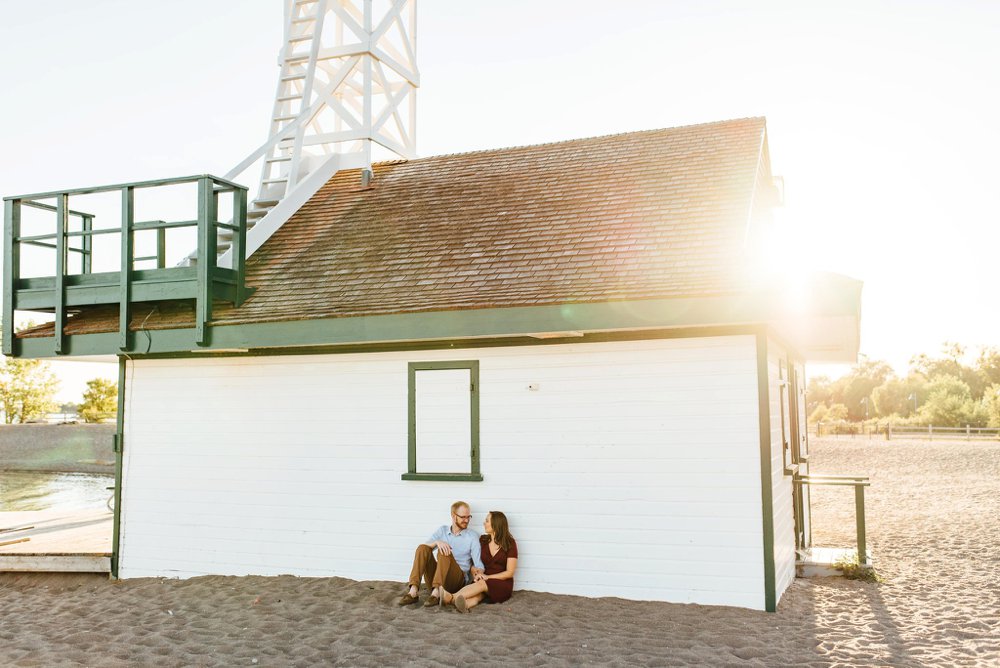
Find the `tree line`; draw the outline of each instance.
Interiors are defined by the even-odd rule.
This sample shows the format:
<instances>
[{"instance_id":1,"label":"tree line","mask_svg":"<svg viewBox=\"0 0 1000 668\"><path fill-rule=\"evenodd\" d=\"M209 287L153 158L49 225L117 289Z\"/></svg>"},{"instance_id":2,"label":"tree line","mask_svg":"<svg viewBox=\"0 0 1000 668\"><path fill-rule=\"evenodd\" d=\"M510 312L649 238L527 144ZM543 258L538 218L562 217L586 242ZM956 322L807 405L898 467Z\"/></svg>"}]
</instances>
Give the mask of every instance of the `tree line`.
<instances>
[{"instance_id":1,"label":"tree line","mask_svg":"<svg viewBox=\"0 0 1000 668\"><path fill-rule=\"evenodd\" d=\"M907 375L899 377L888 363L864 357L844 376L833 381L822 375L810 379L807 388L807 408L810 423L878 421L883 424L955 427L1000 427L1000 347L982 348L973 363L966 363L967 351L961 344L945 343L939 356L920 354L910 359Z\"/></svg>"},{"instance_id":2,"label":"tree line","mask_svg":"<svg viewBox=\"0 0 1000 668\"><path fill-rule=\"evenodd\" d=\"M6 424L24 423L36 420L51 412L76 413L86 422L102 422L115 416L117 412L117 383L103 378L96 378L86 382L87 388L83 393L81 402L60 405L54 400L59 387L58 379L48 363L43 360L2 357L0 361L0 411ZM35 323L27 322L26 326L30 327Z\"/></svg>"},{"instance_id":3,"label":"tree line","mask_svg":"<svg viewBox=\"0 0 1000 668\"><path fill-rule=\"evenodd\" d=\"M49 364L41 360L4 357L0 367L0 409L6 424L25 423L41 418L46 414L61 409L54 399L60 384ZM62 413L76 412L85 422L100 422L114 417L117 410L117 383L103 378L96 378L89 381L79 404L64 404Z\"/></svg>"}]
</instances>

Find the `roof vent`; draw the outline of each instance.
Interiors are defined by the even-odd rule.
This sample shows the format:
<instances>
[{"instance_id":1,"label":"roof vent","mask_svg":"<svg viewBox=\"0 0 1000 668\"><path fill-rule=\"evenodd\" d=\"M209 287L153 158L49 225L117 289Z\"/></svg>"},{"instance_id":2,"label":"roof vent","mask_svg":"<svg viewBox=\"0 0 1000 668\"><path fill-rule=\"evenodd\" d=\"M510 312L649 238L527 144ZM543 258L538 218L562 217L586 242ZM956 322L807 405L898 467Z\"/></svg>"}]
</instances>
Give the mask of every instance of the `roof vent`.
<instances>
[{"instance_id":1,"label":"roof vent","mask_svg":"<svg viewBox=\"0 0 1000 668\"><path fill-rule=\"evenodd\" d=\"M361 172L361 188L367 188L371 187L371 183L373 176L373 171L369 168L363 168Z\"/></svg>"}]
</instances>

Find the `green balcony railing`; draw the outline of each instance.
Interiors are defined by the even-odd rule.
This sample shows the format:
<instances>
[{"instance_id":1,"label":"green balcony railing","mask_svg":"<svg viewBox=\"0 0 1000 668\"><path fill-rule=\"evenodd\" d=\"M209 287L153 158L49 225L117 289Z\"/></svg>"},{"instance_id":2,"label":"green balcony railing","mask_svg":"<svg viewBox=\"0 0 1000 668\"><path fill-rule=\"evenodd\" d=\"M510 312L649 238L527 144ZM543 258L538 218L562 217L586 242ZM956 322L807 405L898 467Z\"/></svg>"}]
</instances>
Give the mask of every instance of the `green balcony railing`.
<instances>
[{"instance_id":1,"label":"green balcony railing","mask_svg":"<svg viewBox=\"0 0 1000 668\"><path fill-rule=\"evenodd\" d=\"M119 349L129 351L132 337L129 328L132 306L136 302L181 299L193 300L195 313L195 343L200 346L209 346L213 298L240 305L253 291L245 286L247 188L210 174L177 178L4 197L3 354L18 356L18 346L14 331L14 311L54 312L53 354L67 354L64 332L68 313L101 304L117 304L119 309ZM136 193L185 184L196 184L196 218L191 220L136 220ZM97 214L71 208L69 203L85 196L116 191L120 193L120 220L114 220L110 226L98 226ZM168 231L181 228L196 228L196 250L187 266L167 267ZM120 253L117 271L95 272L95 237L118 234L121 244L110 244L110 254ZM54 250L50 268L32 267L34 276L22 276L22 252L26 246ZM48 220L43 234L22 235L22 223L29 208L54 217L54 226ZM153 232L156 237L154 254L136 256L135 234ZM231 237L231 266L219 266L219 235ZM220 210L221 198L231 199L231 213ZM69 271L70 258L78 258L79 271ZM153 262L153 268L136 268L136 263ZM192 243L189 236L185 242L189 251Z\"/></svg>"}]
</instances>

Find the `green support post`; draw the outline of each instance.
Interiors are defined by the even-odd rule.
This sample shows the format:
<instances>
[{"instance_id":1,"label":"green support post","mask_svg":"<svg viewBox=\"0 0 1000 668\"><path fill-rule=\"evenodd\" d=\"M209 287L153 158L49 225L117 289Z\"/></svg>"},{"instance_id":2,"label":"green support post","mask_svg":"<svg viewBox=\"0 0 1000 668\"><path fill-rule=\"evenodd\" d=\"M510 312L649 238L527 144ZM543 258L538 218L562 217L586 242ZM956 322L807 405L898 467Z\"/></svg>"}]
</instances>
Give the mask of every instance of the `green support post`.
<instances>
[{"instance_id":1,"label":"green support post","mask_svg":"<svg viewBox=\"0 0 1000 668\"><path fill-rule=\"evenodd\" d=\"M20 245L17 239L20 235L21 205L20 200L6 200L4 210L4 266L2 336L2 351L4 355L10 356L15 354L14 324L15 286L19 279Z\"/></svg>"},{"instance_id":2,"label":"green support post","mask_svg":"<svg viewBox=\"0 0 1000 668\"><path fill-rule=\"evenodd\" d=\"M129 349L130 336L129 335L131 291L134 233L133 229L134 219L134 187L125 185L122 189L121 261L120 296L120 313L119 348L124 351Z\"/></svg>"},{"instance_id":3,"label":"green support post","mask_svg":"<svg viewBox=\"0 0 1000 668\"><path fill-rule=\"evenodd\" d=\"M125 407L126 359L119 355L118 366L118 391L116 425L116 433L114 437L115 465L115 477L113 523L111 569L111 575L114 579L119 577L120 549L120 526L122 498Z\"/></svg>"},{"instance_id":4,"label":"green support post","mask_svg":"<svg viewBox=\"0 0 1000 668\"><path fill-rule=\"evenodd\" d=\"M90 233L93 231L93 216L82 216L82 227L84 234L82 238L82 249L81 274L88 274L92 273L92 237Z\"/></svg>"},{"instance_id":5,"label":"green support post","mask_svg":"<svg viewBox=\"0 0 1000 668\"><path fill-rule=\"evenodd\" d=\"M232 268L236 274L236 305L241 305L245 300L248 292L245 287L245 259L246 237L247 199L247 190L242 188L233 188L233 224L237 229L233 231L232 244Z\"/></svg>"},{"instance_id":6,"label":"green support post","mask_svg":"<svg viewBox=\"0 0 1000 668\"><path fill-rule=\"evenodd\" d=\"M157 236L157 253L156 251L157 268L166 268L166 228L161 227L156 230Z\"/></svg>"},{"instance_id":7,"label":"green support post","mask_svg":"<svg viewBox=\"0 0 1000 668\"><path fill-rule=\"evenodd\" d=\"M216 199L213 180L205 176L198 180L198 238L197 261L197 290L195 324L195 344L202 347L210 345L209 323L212 316L212 298L211 281L217 260Z\"/></svg>"},{"instance_id":8,"label":"green support post","mask_svg":"<svg viewBox=\"0 0 1000 668\"><path fill-rule=\"evenodd\" d=\"M868 564L866 540L865 512L864 491L864 485L856 483L855 488L856 519L857 533L858 556L859 564L864 565Z\"/></svg>"},{"instance_id":9,"label":"green support post","mask_svg":"<svg viewBox=\"0 0 1000 668\"><path fill-rule=\"evenodd\" d=\"M66 313L65 303L66 299L65 284L67 257L68 259L67 243L68 211L68 195L62 194L56 197L56 270L54 284L54 351L57 355L63 354L64 332Z\"/></svg>"}]
</instances>

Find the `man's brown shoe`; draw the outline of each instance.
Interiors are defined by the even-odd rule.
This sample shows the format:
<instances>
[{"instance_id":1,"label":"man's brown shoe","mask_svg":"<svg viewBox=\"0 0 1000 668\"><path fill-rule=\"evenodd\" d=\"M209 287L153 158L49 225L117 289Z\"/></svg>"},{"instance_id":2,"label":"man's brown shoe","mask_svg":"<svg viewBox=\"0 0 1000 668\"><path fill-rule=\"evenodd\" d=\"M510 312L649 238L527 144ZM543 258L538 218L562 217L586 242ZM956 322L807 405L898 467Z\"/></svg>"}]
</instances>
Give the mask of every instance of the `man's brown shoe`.
<instances>
[{"instance_id":1,"label":"man's brown shoe","mask_svg":"<svg viewBox=\"0 0 1000 668\"><path fill-rule=\"evenodd\" d=\"M438 607L440 604L439 597L432 595L424 602L424 607Z\"/></svg>"},{"instance_id":2,"label":"man's brown shoe","mask_svg":"<svg viewBox=\"0 0 1000 668\"><path fill-rule=\"evenodd\" d=\"M399 606L403 606L410 605L414 603L418 602L418 598L410 595L409 593L405 593L401 598L398 603Z\"/></svg>"}]
</instances>

